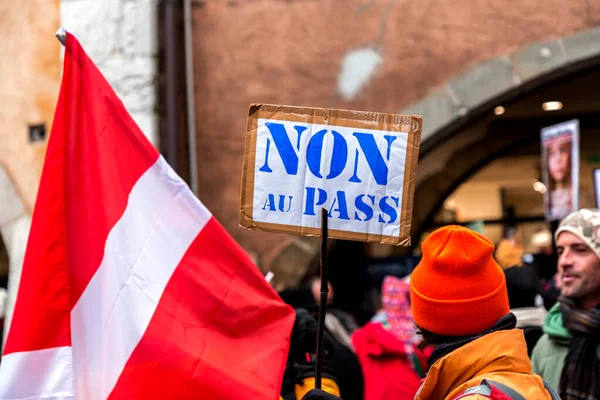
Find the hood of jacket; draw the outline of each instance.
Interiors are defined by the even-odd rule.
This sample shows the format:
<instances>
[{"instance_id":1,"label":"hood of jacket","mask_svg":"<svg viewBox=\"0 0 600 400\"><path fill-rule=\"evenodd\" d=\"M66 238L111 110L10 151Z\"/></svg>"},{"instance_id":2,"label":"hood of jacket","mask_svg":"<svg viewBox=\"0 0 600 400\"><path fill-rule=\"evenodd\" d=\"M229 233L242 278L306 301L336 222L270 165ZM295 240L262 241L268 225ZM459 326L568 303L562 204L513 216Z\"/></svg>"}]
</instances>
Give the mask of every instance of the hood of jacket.
<instances>
[{"instance_id":1,"label":"hood of jacket","mask_svg":"<svg viewBox=\"0 0 600 400\"><path fill-rule=\"evenodd\" d=\"M560 310L560 304L556 303L550 310L545 320L542 328L544 333L551 337L555 339L564 340L570 340L571 336L568 330L564 327L562 317Z\"/></svg>"},{"instance_id":2,"label":"hood of jacket","mask_svg":"<svg viewBox=\"0 0 600 400\"><path fill-rule=\"evenodd\" d=\"M503 383L517 391L526 398L543 399L550 398L544 388L543 383L540 377L531 373L532 366L528 356L526 343L522 331L518 329L512 329L493 332L475 340L453 351L435 362L430 369L426 378L415 400L433 400L452 399L468 388L479 385L483 379L493 380Z\"/></svg>"},{"instance_id":3,"label":"hood of jacket","mask_svg":"<svg viewBox=\"0 0 600 400\"><path fill-rule=\"evenodd\" d=\"M406 344L398 339L389 331L385 329L381 323L368 323L368 324L354 332L352 339L355 348L362 353L367 354L371 357L389 357L390 355L407 357L405 349Z\"/></svg>"}]
</instances>

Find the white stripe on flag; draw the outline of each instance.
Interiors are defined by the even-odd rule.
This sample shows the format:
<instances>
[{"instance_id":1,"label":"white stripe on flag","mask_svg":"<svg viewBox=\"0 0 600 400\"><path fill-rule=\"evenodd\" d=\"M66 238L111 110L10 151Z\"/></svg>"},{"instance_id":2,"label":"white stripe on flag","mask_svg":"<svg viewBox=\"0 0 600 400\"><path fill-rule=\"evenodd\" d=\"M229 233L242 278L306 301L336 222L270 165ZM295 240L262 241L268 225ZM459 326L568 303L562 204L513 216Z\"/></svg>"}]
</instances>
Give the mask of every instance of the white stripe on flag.
<instances>
[{"instance_id":1,"label":"white stripe on flag","mask_svg":"<svg viewBox=\"0 0 600 400\"><path fill-rule=\"evenodd\" d=\"M71 313L72 342L76 376L76 393L78 398L89 400L106 399L113 389L124 367L146 330L164 290L174 271L189 247L211 217L210 213L199 201L163 158L159 157L156 163L145 172L132 189L125 212L109 233L105 247L104 257L98 270L93 277Z\"/></svg>"},{"instance_id":2,"label":"white stripe on flag","mask_svg":"<svg viewBox=\"0 0 600 400\"><path fill-rule=\"evenodd\" d=\"M71 347L58 347L33 351L13 353L3 356L0 365L0 399L7 400L37 399L60 400L74 399L72 376L72 358Z\"/></svg>"}]
</instances>

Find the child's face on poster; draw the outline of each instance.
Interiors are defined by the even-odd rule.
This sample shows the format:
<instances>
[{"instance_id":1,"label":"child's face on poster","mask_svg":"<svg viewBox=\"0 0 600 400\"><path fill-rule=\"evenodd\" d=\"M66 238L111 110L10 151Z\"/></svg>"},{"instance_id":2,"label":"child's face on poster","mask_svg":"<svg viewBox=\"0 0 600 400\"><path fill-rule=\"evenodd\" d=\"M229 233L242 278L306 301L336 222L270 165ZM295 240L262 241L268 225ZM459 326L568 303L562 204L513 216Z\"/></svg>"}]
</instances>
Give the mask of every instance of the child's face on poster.
<instances>
[{"instance_id":1,"label":"child's face on poster","mask_svg":"<svg viewBox=\"0 0 600 400\"><path fill-rule=\"evenodd\" d=\"M558 183L564 181L569 171L571 146L570 141L560 140L562 141L554 141L548 145L548 169L553 180Z\"/></svg>"}]
</instances>

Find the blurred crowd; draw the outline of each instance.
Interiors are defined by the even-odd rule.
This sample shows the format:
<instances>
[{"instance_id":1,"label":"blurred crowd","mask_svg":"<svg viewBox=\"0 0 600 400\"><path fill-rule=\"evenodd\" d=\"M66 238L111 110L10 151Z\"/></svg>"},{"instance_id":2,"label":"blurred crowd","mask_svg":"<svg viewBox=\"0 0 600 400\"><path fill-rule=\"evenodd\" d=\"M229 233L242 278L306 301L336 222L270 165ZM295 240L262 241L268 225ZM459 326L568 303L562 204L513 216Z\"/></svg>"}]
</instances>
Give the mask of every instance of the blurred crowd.
<instances>
[{"instance_id":1,"label":"blurred crowd","mask_svg":"<svg viewBox=\"0 0 600 400\"><path fill-rule=\"evenodd\" d=\"M495 244L479 233L461 226L445 226L431 233L422 243L420 260L411 273L403 277L387 275L383 280L379 307L366 323L360 324L355 316L336 306L334 288L330 286L326 316L322 390L315 389L315 350L320 281L316 276L307 285L280 293L282 298L296 309L297 316L281 394L283 399L401 400L406 399L600 399L600 209L582 209L565 218L554 233L543 231L536 233L532 239L536 252L526 255L523 246L514 236Z\"/></svg>"}]
</instances>

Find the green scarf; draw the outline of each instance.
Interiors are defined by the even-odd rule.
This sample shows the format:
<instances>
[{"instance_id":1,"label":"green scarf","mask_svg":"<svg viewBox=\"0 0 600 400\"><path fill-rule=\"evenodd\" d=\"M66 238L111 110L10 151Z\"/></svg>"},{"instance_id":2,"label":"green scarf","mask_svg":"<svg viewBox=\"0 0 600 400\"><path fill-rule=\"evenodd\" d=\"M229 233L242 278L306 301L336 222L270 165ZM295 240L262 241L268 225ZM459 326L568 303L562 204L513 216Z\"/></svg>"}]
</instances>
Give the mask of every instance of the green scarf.
<instances>
[{"instance_id":1,"label":"green scarf","mask_svg":"<svg viewBox=\"0 0 600 400\"><path fill-rule=\"evenodd\" d=\"M543 327L543 332L556 341L567 343L571 341L572 337L568 330L564 327L562 315L560 309L560 304L556 303L550 310L544 322Z\"/></svg>"}]
</instances>

